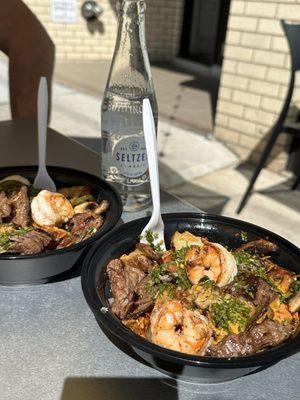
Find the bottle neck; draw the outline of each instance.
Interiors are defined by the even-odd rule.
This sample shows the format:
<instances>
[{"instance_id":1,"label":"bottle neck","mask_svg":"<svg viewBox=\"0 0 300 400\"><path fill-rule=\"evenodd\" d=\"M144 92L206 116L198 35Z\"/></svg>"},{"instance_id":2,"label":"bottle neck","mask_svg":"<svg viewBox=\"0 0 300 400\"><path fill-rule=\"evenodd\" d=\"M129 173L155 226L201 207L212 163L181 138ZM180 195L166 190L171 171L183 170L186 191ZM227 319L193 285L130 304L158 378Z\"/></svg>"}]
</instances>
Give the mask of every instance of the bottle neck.
<instances>
[{"instance_id":1,"label":"bottle neck","mask_svg":"<svg viewBox=\"0 0 300 400\"><path fill-rule=\"evenodd\" d=\"M145 10L146 6L144 0L119 0L118 7L118 32L115 51L114 60L115 64L121 61L123 65L127 65L134 69L138 69L142 66L148 68L149 63L146 45L145 34Z\"/></svg>"}]
</instances>

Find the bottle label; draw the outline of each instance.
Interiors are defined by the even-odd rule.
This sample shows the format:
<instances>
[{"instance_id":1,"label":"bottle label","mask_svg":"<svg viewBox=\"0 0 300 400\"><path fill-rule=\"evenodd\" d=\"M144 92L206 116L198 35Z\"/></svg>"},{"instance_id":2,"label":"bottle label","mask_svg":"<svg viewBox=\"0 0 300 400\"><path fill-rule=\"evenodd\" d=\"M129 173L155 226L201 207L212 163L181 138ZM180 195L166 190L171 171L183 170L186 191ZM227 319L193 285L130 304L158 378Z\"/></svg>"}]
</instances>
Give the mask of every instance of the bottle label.
<instances>
[{"instance_id":1,"label":"bottle label","mask_svg":"<svg viewBox=\"0 0 300 400\"><path fill-rule=\"evenodd\" d=\"M116 144L113 151L113 159L116 167L121 175L127 178L139 178L147 172L148 167L146 150L145 141L143 137L129 137L119 140Z\"/></svg>"}]
</instances>

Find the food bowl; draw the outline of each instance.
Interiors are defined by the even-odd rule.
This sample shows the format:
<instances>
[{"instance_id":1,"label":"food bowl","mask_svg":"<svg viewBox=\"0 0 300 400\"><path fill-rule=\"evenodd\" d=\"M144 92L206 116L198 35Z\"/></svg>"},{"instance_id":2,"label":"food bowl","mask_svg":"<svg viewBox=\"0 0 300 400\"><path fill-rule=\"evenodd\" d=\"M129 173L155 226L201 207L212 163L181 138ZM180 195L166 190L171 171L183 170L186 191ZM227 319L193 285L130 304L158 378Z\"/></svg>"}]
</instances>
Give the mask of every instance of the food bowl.
<instances>
[{"instance_id":1,"label":"food bowl","mask_svg":"<svg viewBox=\"0 0 300 400\"><path fill-rule=\"evenodd\" d=\"M128 349L128 345L143 359L153 367L168 375L181 380L204 383L215 383L233 379L253 372L259 369L264 369L300 350L300 339L299 335L290 339L282 344L269 350L251 356L231 358L218 358L195 356L185 354L166 349L153 344L136 335L122 324L109 310L109 285L106 273L106 267L109 261L133 250L140 234L149 219L145 218L136 220L125 224L106 235L86 257L82 271L82 286L85 297L99 325L105 332L109 331L111 336L123 347ZM279 246L280 251L274 258L275 262L300 274L300 249L283 238L271 232L257 226L235 219L207 214L179 213L164 215L166 245L169 246L172 234L177 230L181 232L187 230L196 235L205 236L210 240L224 245L233 250L243 243L242 236L246 233L249 241L266 238Z\"/></svg>"},{"instance_id":2,"label":"food bowl","mask_svg":"<svg viewBox=\"0 0 300 400\"><path fill-rule=\"evenodd\" d=\"M83 185L91 186L94 194L109 201L110 207L103 225L93 236L86 240L72 246L57 250L48 251L43 253L32 255L10 255L4 254L0 255L0 284L5 285L19 285L38 284L45 283L60 279L64 279L65 275L76 269L80 268L81 263L84 256L94 242L98 240L116 225L120 218L122 211L122 205L120 197L112 187L107 183L94 176L84 172L66 168L58 167L48 167L48 171L58 188L66 186ZM4 167L0 168L0 180L10 175L21 175L33 182L37 172L37 166L19 166L17 167Z\"/></svg>"}]
</instances>

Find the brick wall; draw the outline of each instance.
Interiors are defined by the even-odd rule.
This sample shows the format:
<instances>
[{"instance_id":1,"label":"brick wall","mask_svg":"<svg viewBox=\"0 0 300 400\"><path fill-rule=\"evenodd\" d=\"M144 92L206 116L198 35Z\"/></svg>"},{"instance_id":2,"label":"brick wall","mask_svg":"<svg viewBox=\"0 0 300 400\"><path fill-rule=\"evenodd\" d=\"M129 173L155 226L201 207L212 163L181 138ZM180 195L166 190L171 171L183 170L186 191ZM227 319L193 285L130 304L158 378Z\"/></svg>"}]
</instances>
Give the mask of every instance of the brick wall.
<instances>
[{"instance_id":1,"label":"brick wall","mask_svg":"<svg viewBox=\"0 0 300 400\"><path fill-rule=\"evenodd\" d=\"M78 0L78 15L77 22L69 24L59 23L53 22L51 14L51 0L23 0L39 18L47 30L56 45L56 51L57 59L111 59L115 43L117 24L115 9L116 0L98 0L98 3L104 8L104 12L100 18L101 24L97 25L93 24L88 27L86 22L81 16L80 10L83 0ZM148 0L146 17L147 37L148 48L151 58L157 60L164 59L176 56L178 50L181 32L183 6L184 0ZM90 31L96 29L93 33Z\"/></svg>"},{"instance_id":2,"label":"brick wall","mask_svg":"<svg viewBox=\"0 0 300 400\"><path fill-rule=\"evenodd\" d=\"M255 162L262 150L268 129L274 122L281 108L286 95L289 79L290 60L287 43L279 23L280 18L290 22L300 23L300 5L298 0L276 0L246 1L232 0L224 57L216 119L215 135L223 141L243 159L250 157L251 161ZM285 167L287 156L288 137L282 135L274 148L269 167L275 170L281 170ZM297 109L300 104L300 83L298 83L293 99L293 109Z\"/></svg>"}]
</instances>

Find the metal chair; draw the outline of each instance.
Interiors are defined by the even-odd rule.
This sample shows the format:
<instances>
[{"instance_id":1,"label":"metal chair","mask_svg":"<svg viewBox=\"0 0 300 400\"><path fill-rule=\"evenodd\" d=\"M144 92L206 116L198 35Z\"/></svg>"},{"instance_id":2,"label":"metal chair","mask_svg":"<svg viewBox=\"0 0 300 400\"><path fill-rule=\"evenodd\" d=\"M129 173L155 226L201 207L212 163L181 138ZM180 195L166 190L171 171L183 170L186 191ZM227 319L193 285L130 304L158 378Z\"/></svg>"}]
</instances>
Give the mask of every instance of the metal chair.
<instances>
[{"instance_id":1,"label":"metal chair","mask_svg":"<svg viewBox=\"0 0 300 400\"><path fill-rule=\"evenodd\" d=\"M289 87L288 89L286 98L279 116L276 122L270 130L268 141L259 161L257 164L246 191L236 212L240 213L246 204L251 194L252 190L257 178L265 163L280 133L288 133L288 134L300 136L300 123L284 124L288 113L294 89L295 79L295 74L300 68L300 25L288 24L281 20L281 24L287 39L290 51L291 59L291 71ZM300 177L298 177L292 186L292 190L296 189L296 188L300 182Z\"/></svg>"}]
</instances>

